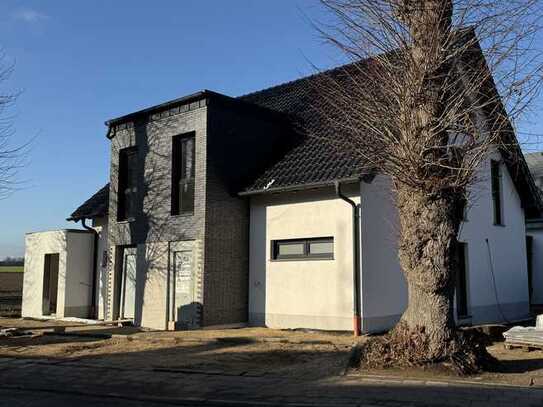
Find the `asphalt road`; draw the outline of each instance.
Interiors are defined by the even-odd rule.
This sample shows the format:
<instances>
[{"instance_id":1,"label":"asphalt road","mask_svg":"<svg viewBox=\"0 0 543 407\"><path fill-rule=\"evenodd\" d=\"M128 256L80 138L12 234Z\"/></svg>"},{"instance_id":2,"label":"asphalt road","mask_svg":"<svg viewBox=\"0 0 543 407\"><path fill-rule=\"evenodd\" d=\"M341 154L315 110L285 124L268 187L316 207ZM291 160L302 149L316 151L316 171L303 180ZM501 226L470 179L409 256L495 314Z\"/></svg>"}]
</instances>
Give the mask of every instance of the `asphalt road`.
<instances>
[{"instance_id":1,"label":"asphalt road","mask_svg":"<svg viewBox=\"0 0 543 407\"><path fill-rule=\"evenodd\" d=\"M49 392L40 392L24 390L0 389L0 407L70 407L74 406L81 407L94 407L98 406L103 407L125 406L128 407L164 407L165 403L157 403L137 400L133 400L105 397L92 397L81 395L65 394L61 394ZM176 404L183 406L192 406L195 404Z\"/></svg>"},{"instance_id":2,"label":"asphalt road","mask_svg":"<svg viewBox=\"0 0 543 407\"><path fill-rule=\"evenodd\" d=\"M96 397L78 394L73 394L28 390L0 389L0 407L70 407L74 406L81 407L159 407L171 406L192 407L200 406L209 407L231 407L235 406L248 407L273 407L282 405L272 403L268 404L260 402L256 403L222 402L181 400L169 402L161 401L157 402L145 400L139 400L122 397L112 397L108 396L100 397ZM309 406L306 404L288 404L292 407L301 406Z\"/></svg>"},{"instance_id":3,"label":"asphalt road","mask_svg":"<svg viewBox=\"0 0 543 407\"><path fill-rule=\"evenodd\" d=\"M269 375L253 376L187 372L187 371L124 368L93 363L85 360L61 360L10 358L0 358L0 407L52 407L73 406L77 407L100 406L155 407L172 405L181 406L252 407L293 406L345 407L349 406L374 407L487 407L492 406L543 407L543 389L534 389L474 384L460 384L411 380L366 379L356 376L336 376L319 380L307 380L302 377L288 377Z\"/></svg>"}]
</instances>

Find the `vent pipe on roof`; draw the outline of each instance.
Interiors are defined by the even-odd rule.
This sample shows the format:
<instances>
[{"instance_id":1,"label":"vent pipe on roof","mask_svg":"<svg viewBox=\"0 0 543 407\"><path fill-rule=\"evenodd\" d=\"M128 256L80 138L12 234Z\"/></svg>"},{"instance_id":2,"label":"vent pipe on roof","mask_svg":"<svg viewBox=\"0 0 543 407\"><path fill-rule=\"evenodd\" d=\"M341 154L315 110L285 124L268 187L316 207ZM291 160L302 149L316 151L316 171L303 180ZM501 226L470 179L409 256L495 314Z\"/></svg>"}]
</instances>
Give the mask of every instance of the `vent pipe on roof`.
<instances>
[{"instance_id":1,"label":"vent pipe on roof","mask_svg":"<svg viewBox=\"0 0 543 407\"><path fill-rule=\"evenodd\" d=\"M360 336L362 328L361 323L360 290L360 241L359 236L360 214L360 206L341 192L341 185L339 181L335 181L335 187L336 195L347 203L351 205L352 209L353 248L353 332L355 336Z\"/></svg>"}]
</instances>

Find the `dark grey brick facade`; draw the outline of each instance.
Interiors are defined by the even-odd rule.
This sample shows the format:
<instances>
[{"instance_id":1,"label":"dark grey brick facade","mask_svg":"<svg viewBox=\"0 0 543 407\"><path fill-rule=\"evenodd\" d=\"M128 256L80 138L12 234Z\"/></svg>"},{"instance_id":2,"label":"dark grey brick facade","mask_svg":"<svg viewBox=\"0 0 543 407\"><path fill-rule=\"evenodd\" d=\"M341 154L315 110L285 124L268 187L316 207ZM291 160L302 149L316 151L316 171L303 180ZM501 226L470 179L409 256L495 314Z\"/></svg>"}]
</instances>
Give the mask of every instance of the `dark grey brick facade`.
<instances>
[{"instance_id":1,"label":"dark grey brick facade","mask_svg":"<svg viewBox=\"0 0 543 407\"><path fill-rule=\"evenodd\" d=\"M236 195L242 185L246 183L282 149L280 140L286 133L282 119L273 113L229 98L207 96L163 111L135 116L129 122L114 126L111 132L111 187L109 207L109 246L111 250L108 317L117 318L120 287L119 277L120 248L124 246L138 247L136 297L137 308L136 324L164 329L168 325L171 279L169 250L173 243L192 241L195 255L195 299L199 307L199 326L205 326L247 322L249 209L247 200ZM194 214L171 216L172 137L194 131L196 144L195 187L195 199ZM117 198L119 155L120 149L137 146L138 168L138 193L135 221L117 222Z\"/></svg>"}]
</instances>

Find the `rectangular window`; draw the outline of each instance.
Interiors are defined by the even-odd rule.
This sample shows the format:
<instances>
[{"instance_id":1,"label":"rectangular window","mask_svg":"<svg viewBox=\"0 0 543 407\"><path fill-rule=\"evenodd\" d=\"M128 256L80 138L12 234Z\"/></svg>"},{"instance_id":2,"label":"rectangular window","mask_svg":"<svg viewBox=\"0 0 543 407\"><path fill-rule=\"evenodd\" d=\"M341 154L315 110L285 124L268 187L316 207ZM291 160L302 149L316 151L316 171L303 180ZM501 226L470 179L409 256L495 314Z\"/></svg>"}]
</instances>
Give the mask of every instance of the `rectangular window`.
<instances>
[{"instance_id":1,"label":"rectangular window","mask_svg":"<svg viewBox=\"0 0 543 407\"><path fill-rule=\"evenodd\" d=\"M137 191L137 150L132 147L121 150L119 154L119 160L118 199L118 209L117 218L119 221L134 220L135 216L135 207Z\"/></svg>"},{"instance_id":2,"label":"rectangular window","mask_svg":"<svg viewBox=\"0 0 543 407\"><path fill-rule=\"evenodd\" d=\"M305 259L333 259L334 247L333 237L327 237L323 238L294 239L284 240L276 240L272 241L272 260Z\"/></svg>"},{"instance_id":3,"label":"rectangular window","mask_svg":"<svg viewBox=\"0 0 543 407\"><path fill-rule=\"evenodd\" d=\"M173 138L172 151L172 166L171 211L171 215L177 215L185 213L192 213L194 209L195 170L195 138L194 133L187 135L180 135Z\"/></svg>"},{"instance_id":4,"label":"rectangular window","mask_svg":"<svg viewBox=\"0 0 543 407\"><path fill-rule=\"evenodd\" d=\"M493 219L495 225L503 225L502 213L501 188L501 178L500 163L499 161L491 160L491 183L493 206Z\"/></svg>"}]
</instances>

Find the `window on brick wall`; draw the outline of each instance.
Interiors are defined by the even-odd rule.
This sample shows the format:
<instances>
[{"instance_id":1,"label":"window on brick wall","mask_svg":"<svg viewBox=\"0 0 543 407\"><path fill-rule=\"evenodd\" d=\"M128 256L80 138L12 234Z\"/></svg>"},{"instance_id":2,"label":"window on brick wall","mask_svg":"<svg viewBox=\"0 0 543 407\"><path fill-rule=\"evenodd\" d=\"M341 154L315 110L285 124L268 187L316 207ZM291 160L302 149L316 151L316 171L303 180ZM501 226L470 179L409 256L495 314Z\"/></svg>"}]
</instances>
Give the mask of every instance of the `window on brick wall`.
<instances>
[{"instance_id":1,"label":"window on brick wall","mask_svg":"<svg viewBox=\"0 0 543 407\"><path fill-rule=\"evenodd\" d=\"M171 214L176 215L194 212L195 169L195 137L193 132L185 135L174 136L172 143L172 177L171 200Z\"/></svg>"},{"instance_id":2,"label":"window on brick wall","mask_svg":"<svg viewBox=\"0 0 543 407\"><path fill-rule=\"evenodd\" d=\"M132 147L121 150L119 154L118 194L117 198L118 204L117 219L120 221L133 220L135 216L135 207L137 192L137 150Z\"/></svg>"}]
</instances>

